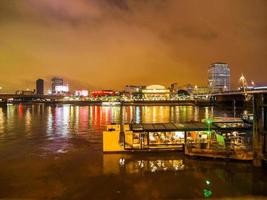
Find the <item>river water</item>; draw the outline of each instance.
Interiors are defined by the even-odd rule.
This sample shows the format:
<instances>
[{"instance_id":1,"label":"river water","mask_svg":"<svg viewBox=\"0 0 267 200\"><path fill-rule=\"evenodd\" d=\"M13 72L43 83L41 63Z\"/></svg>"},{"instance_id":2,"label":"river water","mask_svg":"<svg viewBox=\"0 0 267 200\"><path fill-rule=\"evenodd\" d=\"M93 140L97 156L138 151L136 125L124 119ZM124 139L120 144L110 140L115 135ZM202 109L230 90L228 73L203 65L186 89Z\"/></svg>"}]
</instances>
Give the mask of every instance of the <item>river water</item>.
<instances>
[{"instance_id":1,"label":"river water","mask_svg":"<svg viewBox=\"0 0 267 200\"><path fill-rule=\"evenodd\" d=\"M262 168L253 168L250 162L239 162L188 158L181 153L149 153L127 154L102 154L102 132L106 124L119 123L121 115L120 107L57 105L48 106L43 104L27 105L20 104L0 107L0 198L21 199L191 199L199 199L205 197L216 199L221 198L237 198L241 199L262 198L267 197L267 170ZM125 122L175 122L198 121L206 117L221 116L239 116L245 110L243 109L184 106L147 106L139 107L130 106L123 108L123 118Z\"/></svg>"}]
</instances>

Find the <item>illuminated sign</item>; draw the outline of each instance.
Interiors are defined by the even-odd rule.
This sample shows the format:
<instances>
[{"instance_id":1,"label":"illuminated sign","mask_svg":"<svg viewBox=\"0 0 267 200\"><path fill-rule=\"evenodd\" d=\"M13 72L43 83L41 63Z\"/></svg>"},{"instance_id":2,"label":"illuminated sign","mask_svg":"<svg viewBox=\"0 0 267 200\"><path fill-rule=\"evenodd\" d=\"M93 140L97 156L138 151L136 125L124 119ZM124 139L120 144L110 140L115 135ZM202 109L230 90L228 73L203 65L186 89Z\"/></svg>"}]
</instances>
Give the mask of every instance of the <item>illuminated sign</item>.
<instances>
[{"instance_id":1,"label":"illuminated sign","mask_svg":"<svg viewBox=\"0 0 267 200\"><path fill-rule=\"evenodd\" d=\"M74 96L80 96L87 97L88 95L88 90L76 90L74 94L76 95Z\"/></svg>"}]
</instances>

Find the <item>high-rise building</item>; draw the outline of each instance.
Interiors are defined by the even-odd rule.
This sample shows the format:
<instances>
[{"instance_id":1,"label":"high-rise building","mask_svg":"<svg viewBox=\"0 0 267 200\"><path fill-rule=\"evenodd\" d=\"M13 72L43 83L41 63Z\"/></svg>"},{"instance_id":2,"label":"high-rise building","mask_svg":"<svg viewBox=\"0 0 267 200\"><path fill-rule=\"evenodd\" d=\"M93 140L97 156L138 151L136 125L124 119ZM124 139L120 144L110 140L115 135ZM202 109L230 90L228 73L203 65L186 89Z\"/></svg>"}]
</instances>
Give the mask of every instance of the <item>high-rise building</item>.
<instances>
[{"instance_id":1,"label":"high-rise building","mask_svg":"<svg viewBox=\"0 0 267 200\"><path fill-rule=\"evenodd\" d=\"M51 82L52 80L52 86L51 84L52 88L52 94L56 94L57 93L56 88L58 86L63 86L63 79L61 78L56 77L52 78Z\"/></svg>"},{"instance_id":2,"label":"high-rise building","mask_svg":"<svg viewBox=\"0 0 267 200\"><path fill-rule=\"evenodd\" d=\"M208 84L211 92L218 92L229 91L230 89L230 69L228 64L226 63L214 63L212 64L211 64L208 70Z\"/></svg>"},{"instance_id":3,"label":"high-rise building","mask_svg":"<svg viewBox=\"0 0 267 200\"><path fill-rule=\"evenodd\" d=\"M36 94L39 95L44 95L44 80L43 79L39 79L37 80L36 81Z\"/></svg>"}]
</instances>

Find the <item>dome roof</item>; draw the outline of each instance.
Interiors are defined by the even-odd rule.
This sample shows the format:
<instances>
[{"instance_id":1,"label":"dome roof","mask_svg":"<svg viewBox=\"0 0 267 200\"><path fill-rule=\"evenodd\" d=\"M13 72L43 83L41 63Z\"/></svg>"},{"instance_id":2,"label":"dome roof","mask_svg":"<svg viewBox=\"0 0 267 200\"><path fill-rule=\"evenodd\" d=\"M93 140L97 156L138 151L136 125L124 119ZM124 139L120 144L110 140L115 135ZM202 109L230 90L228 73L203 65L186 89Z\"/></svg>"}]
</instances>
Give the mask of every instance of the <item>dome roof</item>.
<instances>
[{"instance_id":1,"label":"dome roof","mask_svg":"<svg viewBox=\"0 0 267 200\"><path fill-rule=\"evenodd\" d=\"M149 85L151 86L147 86L146 89L151 90L165 90L166 89L165 86L159 85Z\"/></svg>"}]
</instances>

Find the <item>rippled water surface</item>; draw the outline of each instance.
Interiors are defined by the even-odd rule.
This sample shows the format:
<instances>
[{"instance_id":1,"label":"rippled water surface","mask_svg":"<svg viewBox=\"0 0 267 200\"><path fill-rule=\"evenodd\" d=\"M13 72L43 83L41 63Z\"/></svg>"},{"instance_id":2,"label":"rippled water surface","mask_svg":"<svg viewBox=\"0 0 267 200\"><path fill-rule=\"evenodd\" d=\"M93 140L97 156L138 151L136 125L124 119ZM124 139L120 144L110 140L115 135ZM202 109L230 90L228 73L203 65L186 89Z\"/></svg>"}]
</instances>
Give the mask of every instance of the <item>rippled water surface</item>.
<instances>
[{"instance_id":1,"label":"rippled water surface","mask_svg":"<svg viewBox=\"0 0 267 200\"><path fill-rule=\"evenodd\" d=\"M263 197L267 196L267 170L254 168L249 163L212 160L202 160L185 157L182 153L170 153L116 154L102 154L102 132L106 124L113 123L119 123L122 115L125 122L175 122L198 121L206 117L219 116L239 116L244 110L238 109L234 112L232 108L227 109L207 107L179 106L172 107L166 106L124 107L121 113L120 107L83 106L63 105L45 106L44 104L24 105L19 104L0 107L0 198L43 199L51 198L56 199L167 199L202 198L206 194L209 198L236 197L240 198Z\"/></svg>"}]
</instances>

